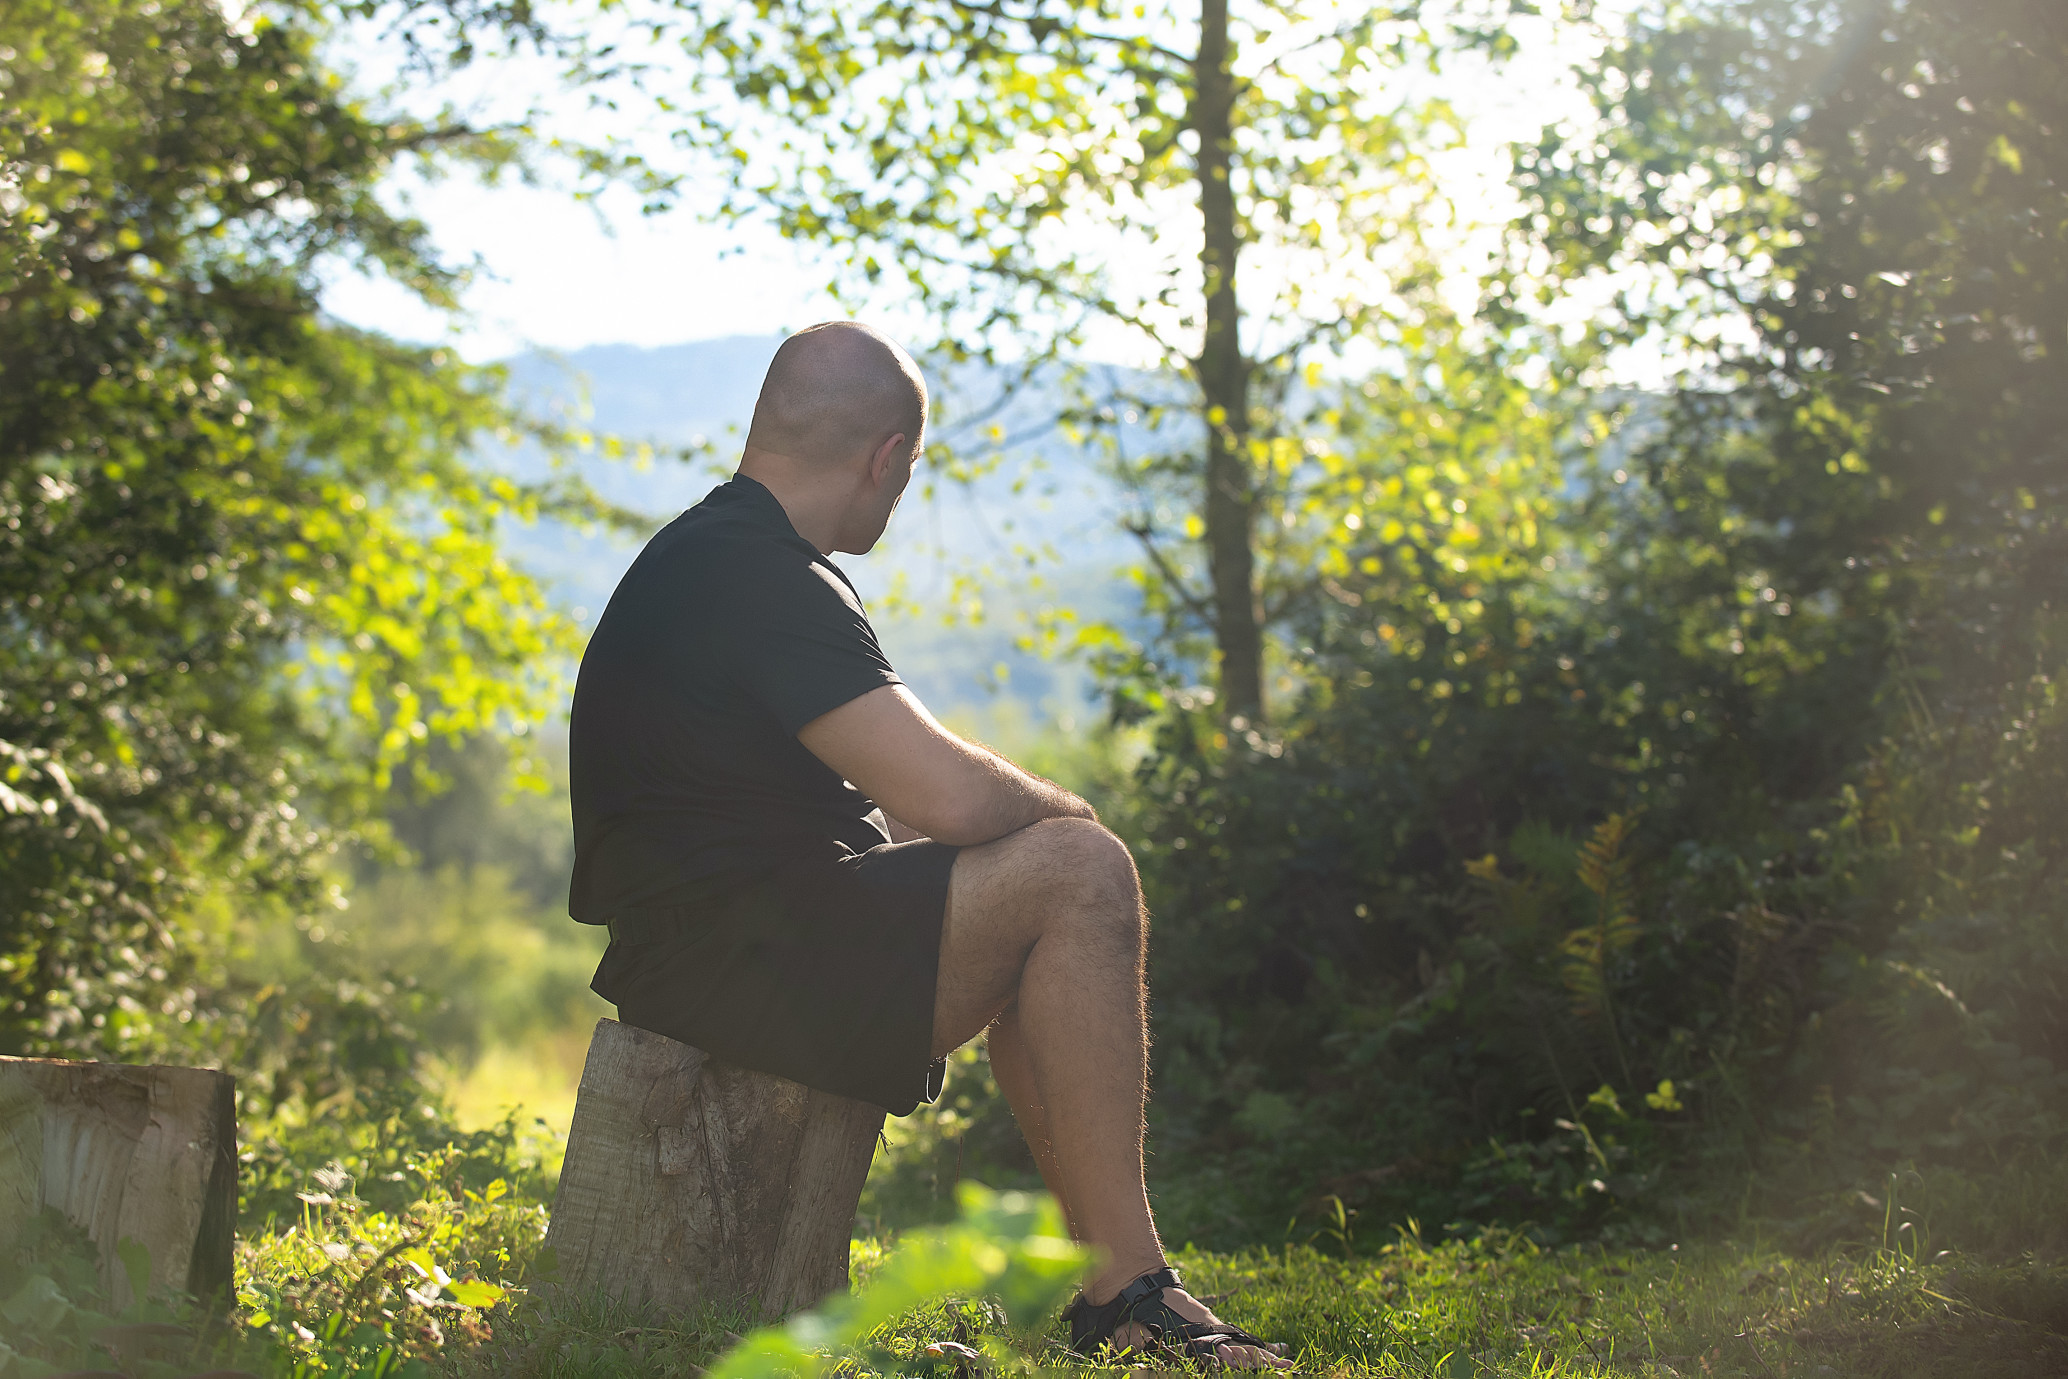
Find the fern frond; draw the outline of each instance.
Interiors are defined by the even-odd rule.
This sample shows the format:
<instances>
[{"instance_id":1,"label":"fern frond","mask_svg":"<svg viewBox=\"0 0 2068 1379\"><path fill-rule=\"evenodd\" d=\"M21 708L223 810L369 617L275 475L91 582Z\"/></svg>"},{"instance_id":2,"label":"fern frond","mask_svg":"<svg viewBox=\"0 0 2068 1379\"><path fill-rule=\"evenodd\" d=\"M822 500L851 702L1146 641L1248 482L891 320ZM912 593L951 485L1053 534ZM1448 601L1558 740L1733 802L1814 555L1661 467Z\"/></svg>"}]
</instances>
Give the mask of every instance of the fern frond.
<instances>
[{"instance_id":1,"label":"fern frond","mask_svg":"<svg viewBox=\"0 0 2068 1379\"><path fill-rule=\"evenodd\" d=\"M1634 832L1637 815L1613 812L1598 825L1579 850L1577 877L1584 887L1600 897L1627 880L1629 861L1621 855L1622 845Z\"/></svg>"},{"instance_id":2,"label":"fern frond","mask_svg":"<svg viewBox=\"0 0 2068 1379\"><path fill-rule=\"evenodd\" d=\"M1561 977L1579 1017L1604 1026L1627 1079L1629 1070L1616 1022L1609 986L1608 964L1613 955L1635 944L1642 932L1636 916L1630 860L1622 854L1622 846L1635 830L1636 814L1611 813L1579 848L1577 878L1582 886L1598 898L1592 923L1570 931L1562 942Z\"/></svg>"}]
</instances>

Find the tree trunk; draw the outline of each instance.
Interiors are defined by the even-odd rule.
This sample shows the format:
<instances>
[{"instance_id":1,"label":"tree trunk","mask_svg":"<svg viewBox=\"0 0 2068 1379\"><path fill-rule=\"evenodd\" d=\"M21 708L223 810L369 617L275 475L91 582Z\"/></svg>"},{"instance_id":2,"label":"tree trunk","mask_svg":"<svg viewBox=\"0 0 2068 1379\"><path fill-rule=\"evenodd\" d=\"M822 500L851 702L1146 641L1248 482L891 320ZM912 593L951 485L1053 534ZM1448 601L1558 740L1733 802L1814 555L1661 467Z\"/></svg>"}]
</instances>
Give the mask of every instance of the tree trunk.
<instances>
[{"instance_id":1,"label":"tree trunk","mask_svg":"<svg viewBox=\"0 0 2068 1379\"><path fill-rule=\"evenodd\" d=\"M215 1070L0 1057L0 1250L13 1251L12 1241L44 1208L53 1208L83 1229L99 1250L101 1279L119 1308L132 1301L129 1278L119 1252L126 1240L149 1251L150 1285L205 1297L230 1290L237 1169L233 1078Z\"/></svg>"},{"instance_id":2,"label":"tree trunk","mask_svg":"<svg viewBox=\"0 0 2068 1379\"><path fill-rule=\"evenodd\" d=\"M882 1109L720 1062L697 1048L607 1019L598 1022L583 1074L546 1244L555 1255L559 1287L677 1311L745 1304L769 1319L806 1307L848 1284L848 1250L854 1215L884 1116Z\"/></svg>"},{"instance_id":3,"label":"tree trunk","mask_svg":"<svg viewBox=\"0 0 2068 1379\"><path fill-rule=\"evenodd\" d=\"M1237 274L1240 232L1232 182L1234 81L1231 74L1227 0L1202 0L1200 34L1188 122L1198 140L1197 164L1203 231L1201 259L1206 317L1202 351L1193 368L1203 395L1207 428L1204 522L1219 661L1219 697L1223 716L1261 723L1265 711L1260 620L1254 570L1255 501L1248 444L1250 365L1241 348Z\"/></svg>"}]
</instances>

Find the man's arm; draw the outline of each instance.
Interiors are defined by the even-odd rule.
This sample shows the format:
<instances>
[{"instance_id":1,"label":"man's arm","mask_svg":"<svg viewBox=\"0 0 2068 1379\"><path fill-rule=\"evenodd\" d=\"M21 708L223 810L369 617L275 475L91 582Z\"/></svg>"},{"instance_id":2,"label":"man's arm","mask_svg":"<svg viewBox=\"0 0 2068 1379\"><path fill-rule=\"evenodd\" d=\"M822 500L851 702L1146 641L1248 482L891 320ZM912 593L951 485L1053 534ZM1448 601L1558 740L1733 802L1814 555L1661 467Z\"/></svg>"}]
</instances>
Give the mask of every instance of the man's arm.
<instances>
[{"instance_id":1,"label":"man's arm","mask_svg":"<svg viewBox=\"0 0 2068 1379\"><path fill-rule=\"evenodd\" d=\"M797 734L802 744L909 829L940 842L965 846L988 842L1043 819L1060 817L1097 818L1086 801L945 730L903 685L888 685L862 695L804 725Z\"/></svg>"}]
</instances>

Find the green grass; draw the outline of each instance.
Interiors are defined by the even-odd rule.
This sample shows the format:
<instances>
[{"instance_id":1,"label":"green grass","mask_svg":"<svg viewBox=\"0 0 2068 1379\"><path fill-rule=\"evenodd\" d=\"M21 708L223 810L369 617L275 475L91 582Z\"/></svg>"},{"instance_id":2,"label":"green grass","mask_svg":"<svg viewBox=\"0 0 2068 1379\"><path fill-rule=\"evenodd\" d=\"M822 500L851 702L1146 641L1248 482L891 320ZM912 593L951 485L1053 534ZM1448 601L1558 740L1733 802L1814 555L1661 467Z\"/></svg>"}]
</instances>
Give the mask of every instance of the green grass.
<instances>
[{"instance_id":1,"label":"green grass","mask_svg":"<svg viewBox=\"0 0 2068 1379\"><path fill-rule=\"evenodd\" d=\"M1801 1226L1746 1225L1738 1240L1661 1249L1547 1248L1514 1230L1436 1242L1408 1230L1348 1254L1301 1245L1239 1253L1177 1252L1188 1285L1233 1321L1290 1346L1303 1374L1331 1379L1441 1379L1699 1375L1709 1379L1956 1379L2055 1379L2068 1374L2068 1264L2055 1253L2023 1253L1997 1224L1989 1247L1941 1250L1934 1241L1962 1237L1945 1206L1984 1203L1990 1184L1962 1179L1963 1192L1909 1219L1892 1203L1882 1210L1877 1241L1803 1248ZM334 1172L321 1175L293 1226L239 1240L239 1305L228 1327L162 1300L119 1313L99 1296L82 1237L55 1224L17 1259L0 1262L0 1377L27 1379L111 1367L119 1327L181 1325L119 1366L134 1379L187 1379L196 1372L229 1367L280 1379L491 1379L695 1379L754 1324L742 1313L672 1317L534 1287L543 1208L494 1186L469 1191L456 1182L454 1152L414 1161L415 1199L394 1213L372 1210ZM990 1345L1000 1374L1092 1374L1056 1345L1057 1328L1033 1340L1008 1336L994 1304L964 1296L909 1309L837 1363L842 1378L970 1379L923 1353L929 1340ZM859 1287L894 1277L884 1240L857 1240L850 1258ZM2031 1240L2053 1242L2059 1222L2033 1218ZM2006 1182L1994 1196L2023 1201Z\"/></svg>"},{"instance_id":2,"label":"green grass","mask_svg":"<svg viewBox=\"0 0 2068 1379\"><path fill-rule=\"evenodd\" d=\"M1291 1342L1302 1373L1340 1379L1648 1375L1775 1377L2057 1379L2068 1372L2068 1267L2034 1260L1988 1263L1949 1251L1923 1261L1894 1250L1834 1249L1803 1256L1750 1245L1646 1251L1542 1250L1520 1235L1499 1234L1431 1245L1409 1236L1372 1255L1344 1258L1301 1247L1233 1255L1183 1251L1175 1259L1191 1287L1230 1318L1265 1336ZM680 1379L714 1363L743 1317L667 1321L592 1302L518 1305L495 1323L497 1339L448 1366L456 1376L524 1375L547 1379ZM923 1309L873 1337L874 1363L842 1365L845 1373L953 1374L921 1354L929 1339L977 1343L997 1330L987 1307L961 1300ZM1053 1328L1048 1344L1016 1351L1028 1369L1091 1373L1055 1348ZM882 1247L858 1242L856 1279L865 1281Z\"/></svg>"},{"instance_id":3,"label":"green grass","mask_svg":"<svg viewBox=\"0 0 2068 1379\"><path fill-rule=\"evenodd\" d=\"M1373 1258L1337 1259L1302 1250L1247 1256L1192 1256L1179 1261L1191 1285L1252 1330L1294 1342L1304 1370L1340 1375L1467 1376L1640 1374L1912 1376L1943 1375L2057 1376L2068 1371L2068 1271L2031 1264L1987 1269L1952 1255L1923 1264L1886 1251L1801 1257L1742 1247L1610 1253L1586 1248L1547 1253L1514 1236L1428 1246L1410 1239Z\"/></svg>"}]
</instances>

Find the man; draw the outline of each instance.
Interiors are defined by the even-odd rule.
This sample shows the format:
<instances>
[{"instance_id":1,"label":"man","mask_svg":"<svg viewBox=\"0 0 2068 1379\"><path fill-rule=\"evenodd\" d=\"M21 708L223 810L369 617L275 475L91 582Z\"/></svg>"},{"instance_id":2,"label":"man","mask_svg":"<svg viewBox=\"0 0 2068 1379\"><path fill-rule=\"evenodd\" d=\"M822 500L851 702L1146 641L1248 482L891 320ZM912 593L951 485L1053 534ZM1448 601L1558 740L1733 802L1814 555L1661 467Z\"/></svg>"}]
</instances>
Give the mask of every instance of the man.
<instances>
[{"instance_id":1,"label":"man","mask_svg":"<svg viewBox=\"0 0 2068 1379\"><path fill-rule=\"evenodd\" d=\"M786 339L769 368L737 475L654 537L619 584L584 656L574 702L570 748L576 857L570 913L613 932L593 985L630 1022L737 1062L904 1114L937 1095L945 1054L987 1032L991 1065L1043 1174L1079 1238L1099 1248L1104 1262L1068 1315L1080 1350L1161 1346L1238 1367L1283 1366L1260 1341L1215 1319L1168 1271L1145 1195L1142 1152L1146 1063L1144 913L1132 858L1085 801L946 731L899 680L881 652L857 594L827 555L868 552L881 536L921 454L928 396L916 365L899 346L860 324L834 321Z\"/></svg>"}]
</instances>

